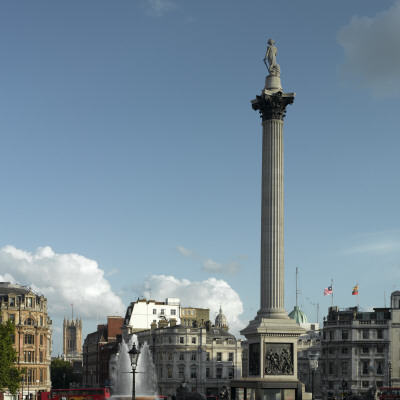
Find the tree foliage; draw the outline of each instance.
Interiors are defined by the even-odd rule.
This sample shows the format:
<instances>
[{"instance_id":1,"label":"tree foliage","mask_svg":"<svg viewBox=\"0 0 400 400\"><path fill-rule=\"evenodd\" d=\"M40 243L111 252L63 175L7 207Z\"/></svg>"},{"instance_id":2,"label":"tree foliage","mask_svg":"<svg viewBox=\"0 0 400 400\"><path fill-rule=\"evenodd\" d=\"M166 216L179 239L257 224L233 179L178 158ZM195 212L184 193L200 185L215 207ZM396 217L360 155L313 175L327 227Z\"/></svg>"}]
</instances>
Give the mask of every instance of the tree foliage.
<instances>
[{"instance_id":1,"label":"tree foliage","mask_svg":"<svg viewBox=\"0 0 400 400\"><path fill-rule=\"evenodd\" d=\"M73 368L70 362L59 359L53 359L51 363L51 373L52 389L67 389L70 387L70 383L74 381L76 377L73 372Z\"/></svg>"},{"instance_id":2,"label":"tree foliage","mask_svg":"<svg viewBox=\"0 0 400 400\"><path fill-rule=\"evenodd\" d=\"M20 386L22 374L20 370L15 365L17 358L17 353L13 346L15 331L14 322L8 321L0 325L0 390L4 392L7 388L10 393L15 394Z\"/></svg>"}]
</instances>

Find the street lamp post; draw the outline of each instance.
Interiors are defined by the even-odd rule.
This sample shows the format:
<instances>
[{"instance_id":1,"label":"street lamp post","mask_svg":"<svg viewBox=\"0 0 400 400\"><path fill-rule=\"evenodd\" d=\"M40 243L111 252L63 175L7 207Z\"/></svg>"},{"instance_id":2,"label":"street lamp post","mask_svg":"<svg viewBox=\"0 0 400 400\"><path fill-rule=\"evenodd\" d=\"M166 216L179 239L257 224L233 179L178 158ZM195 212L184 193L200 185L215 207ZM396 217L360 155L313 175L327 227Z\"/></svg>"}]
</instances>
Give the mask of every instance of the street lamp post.
<instances>
[{"instance_id":1,"label":"street lamp post","mask_svg":"<svg viewBox=\"0 0 400 400\"><path fill-rule=\"evenodd\" d=\"M344 399L344 396L345 388L347 388L347 380L346 382L344 378L343 378L341 383L342 389L342 399Z\"/></svg>"},{"instance_id":2,"label":"street lamp post","mask_svg":"<svg viewBox=\"0 0 400 400\"><path fill-rule=\"evenodd\" d=\"M309 363L310 363L311 377L311 386L312 396L312 400L314 400L314 375L318 368L318 364L319 352L316 353L308 355Z\"/></svg>"},{"instance_id":3,"label":"street lamp post","mask_svg":"<svg viewBox=\"0 0 400 400\"><path fill-rule=\"evenodd\" d=\"M388 379L389 387L391 387L391 377L392 367L390 361L388 364Z\"/></svg>"},{"instance_id":4,"label":"street lamp post","mask_svg":"<svg viewBox=\"0 0 400 400\"><path fill-rule=\"evenodd\" d=\"M135 380L136 368L138 360L139 355L140 353L140 349L136 348L136 346L134 343L132 347L128 352L131 363L133 376L132 383L132 400L135 400Z\"/></svg>"}]
</instances>

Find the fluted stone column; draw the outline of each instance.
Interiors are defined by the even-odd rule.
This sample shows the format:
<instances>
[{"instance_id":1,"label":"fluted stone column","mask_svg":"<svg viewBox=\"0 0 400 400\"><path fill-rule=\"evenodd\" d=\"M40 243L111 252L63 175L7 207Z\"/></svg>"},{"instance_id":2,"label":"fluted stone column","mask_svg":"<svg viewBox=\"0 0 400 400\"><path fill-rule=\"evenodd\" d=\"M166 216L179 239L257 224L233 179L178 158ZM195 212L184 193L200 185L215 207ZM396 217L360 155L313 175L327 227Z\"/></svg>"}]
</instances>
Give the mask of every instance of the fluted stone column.
<instances>
[{"instance_id":1,"label":"fluted stone column","mask_svg":"<svg viewBox=\"0 0 400 400\"><path fill-rule=\"evenodd\" d=\"M286 106L294 101L294 93L271 92L265 89L262 94L252 101L252 107L260 112L262 118L263 134L262 161L261 247L261 284L259 317L268 318L288 318L284 305L284 177L283 154L283 122Z\"/></svg>"}]
</instances>

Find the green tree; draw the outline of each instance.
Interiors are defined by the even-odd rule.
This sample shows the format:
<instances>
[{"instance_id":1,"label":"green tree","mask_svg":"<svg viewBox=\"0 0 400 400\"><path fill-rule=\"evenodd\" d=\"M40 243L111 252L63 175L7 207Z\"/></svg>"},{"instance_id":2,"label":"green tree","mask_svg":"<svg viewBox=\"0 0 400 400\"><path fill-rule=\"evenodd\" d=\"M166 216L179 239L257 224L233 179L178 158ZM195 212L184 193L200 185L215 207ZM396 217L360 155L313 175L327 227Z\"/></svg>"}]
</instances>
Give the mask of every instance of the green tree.
<instances>
[{"instance_id":1,"label":"green tree","mask_svg":"<svg viewBox=\"0 0 400 400\"><path fill-rule=\"evenodd\" d=\"M51 362L51 373L52 389L62 389L66 388L67 390L70 386L70 383L74 381L76 377L74 375L72 366L70 362L59 359L53 359Z\"/></svg>"},{"instance_id":2,"label":"green tree","mask_svg":"<svg viewBox=\"0 0 400 400\"><path fill-rule=\"evenodd\" d=\"M13 346L15 335L15 327L13 322L9 321L0 325L0 391L5 391L7 388L10 393L15 394L20 386L22 373L15 365L17 358L17 353Z\"/></svg>"}]
</instances>

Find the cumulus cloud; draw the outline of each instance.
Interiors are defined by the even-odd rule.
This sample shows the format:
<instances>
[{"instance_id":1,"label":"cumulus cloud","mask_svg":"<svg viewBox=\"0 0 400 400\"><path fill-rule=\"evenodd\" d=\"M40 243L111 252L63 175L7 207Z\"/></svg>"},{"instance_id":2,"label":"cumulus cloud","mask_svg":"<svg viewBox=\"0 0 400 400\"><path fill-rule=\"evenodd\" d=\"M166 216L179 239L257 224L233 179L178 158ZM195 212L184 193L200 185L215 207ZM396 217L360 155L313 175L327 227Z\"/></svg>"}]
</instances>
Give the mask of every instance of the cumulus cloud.
<instances>
[{"instance_id":1,"label":"cumulus cloud","mask_svg":"<svg viewBox=\"0 0 400 400\"><path fill-rule=\"evenodd\" d=\"M205 258L200 255L194 251L186 248L184 246L178 245L177 248L178 252L187 257L198 260L202 260L201 270L211 273L220 273L224 274L233 275L237 274L240 270L241 266L239 262L235 260L227 263L226 264L222 264L210 258ZM241 255L236 258L244 259L245 256Z\"/></svg>"},{"instance_id":2,"label":"cumulus cloud","mask_svg":"<svg viewBox=\"0 0 400 400\"><path fill-rule=\"evenodd\" d=\"M172 276L160 275L152 275L146 279L143 284L135 288L136 293L141 293L146 297L150 296L149 288L151 288L151 298L158 300L163 301L168 297L174 297L179 298L182 306L205 308L210 308L210 318L213 323L221 305L229 325L229 331L233 334L238 337L239 331L247 325L239 318L243 311L243 304L237 292L225 281L212 278L199 282L193 282L187 279L178 279Z\"/></svg>"},{"instance_id":3,"label":"cumulus cloud","mask_svg":"<svg viewBox=\"0 0 400 400\"><path fill-rule=\"evenodd\" d=\"M398 50L400 47L400 0L397 0L390 9L379 13L373 17L359 16L354 16L349 23L338 31L337 39L339 43L343 48L346 58L345 62L342 66L340 71L344 80L369 90L376 96L385 95L400 96L400 53Z\"/></svg>"},{"instance_id":4,"label":"cumulus cloud","mask_svg":"<svg viewBox=\"0 0 400 400\"><path fill-rule=\"evenodd\" d=\"M77 254L57 254L48 246L39 248L33 253L10 246L0 248L0 280L26 285L45 296L48 300L48 306L50 317L63 317L69 314L71 302L79 316L86 319L94 319L98 316L104 318L108 315L125 314L125 307L119 297L112 292L109 282L104 278L104 271L100 269L96 261Z\"/></svg>"}]
</instances>

